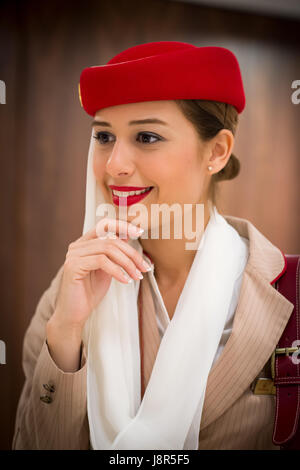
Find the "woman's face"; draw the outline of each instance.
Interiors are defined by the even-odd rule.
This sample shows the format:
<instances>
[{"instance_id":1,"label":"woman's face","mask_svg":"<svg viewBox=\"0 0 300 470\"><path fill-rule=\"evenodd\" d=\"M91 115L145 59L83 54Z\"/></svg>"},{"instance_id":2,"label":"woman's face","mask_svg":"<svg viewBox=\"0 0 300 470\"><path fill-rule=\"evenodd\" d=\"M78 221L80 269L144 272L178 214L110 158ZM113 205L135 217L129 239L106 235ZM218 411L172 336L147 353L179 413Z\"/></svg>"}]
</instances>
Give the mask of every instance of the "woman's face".
<instances>
[{"instance_id":1,"label":"woman's face","mask_svg":"<svg viewBox=\"0 0 300 470\"><path fill-rule=\"evenodd\" d=\"M94 119L100 124L93 124L93 168L96 179L107 202L114 205L115 210L118 215L119 207L114 202L112 191L108 185L144 187L154 187L139 203L145 205L150 215L151 204L166 204L170 206L175 203L183 204L204 202L210 175L207 169L207 158L203 158L207 151L207 146L200 138L192 124L187 120L174 101L149 101L108 107L98 111ZM145 229L152 222L150 217L141 224ZM137 216L127 217L127 221L131 222ZM164 122L153 122L159 120Z\"/></svg>"}]
</instances>

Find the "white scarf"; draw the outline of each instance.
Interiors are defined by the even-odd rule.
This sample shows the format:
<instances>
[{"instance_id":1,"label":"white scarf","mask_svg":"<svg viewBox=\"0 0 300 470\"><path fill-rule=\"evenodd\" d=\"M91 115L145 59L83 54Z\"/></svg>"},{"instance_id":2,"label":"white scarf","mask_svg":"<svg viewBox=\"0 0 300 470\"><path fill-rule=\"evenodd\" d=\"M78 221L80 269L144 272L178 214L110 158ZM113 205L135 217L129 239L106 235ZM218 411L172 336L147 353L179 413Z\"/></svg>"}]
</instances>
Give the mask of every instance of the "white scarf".
<instances>
[{"instance_id":1,"label":"white scarf","mask_svg":"<svg viewBox=\"0 0 300 470\"><path fill-rule=\"evenodd\" d=\"M137 281L126 285L112 278L110 288L96 309L92 312L85 325L83 337L87 352L87 407L92 449L97 450L143 450L147 449L162 450L198 450L199 432L207 380L221 337L226 322L235 283L244 268L245 251L246 247L238 233L218 212L214 206L177 305L174 315L161 341L150 379L141 403L140 356L137 299L138 290ZM106 202L96 182L93 171L91 142L88 156L85 217L83 234L96 226L96 210L99 204ZM142 253L140 241L131 239L128 243Z\"/></svg>"}]
</instances>

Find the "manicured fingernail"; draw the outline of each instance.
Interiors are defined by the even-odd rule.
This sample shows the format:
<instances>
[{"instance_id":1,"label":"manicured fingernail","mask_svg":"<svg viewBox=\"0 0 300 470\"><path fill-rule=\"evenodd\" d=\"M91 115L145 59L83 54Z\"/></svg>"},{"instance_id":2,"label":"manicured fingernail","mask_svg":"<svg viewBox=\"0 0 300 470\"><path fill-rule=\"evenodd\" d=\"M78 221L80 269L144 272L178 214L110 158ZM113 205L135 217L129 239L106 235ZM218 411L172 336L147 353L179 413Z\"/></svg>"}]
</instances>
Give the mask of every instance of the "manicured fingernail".
<instances>
[{"instance_id":1,"label":"manicured fingernail","mask_svg":"<svg viewBox=\"0 0 300 470\"><path fill-rule=\"evenodd\" d=\"M130 277L129 277L127 273L122 272L123 278L129 283L133 282L133 279Z\"/></svg>"},{"instance_id":2,"label":"manicured fingernail","mask_svg":"<svg viewBox=\"0 0 300 470\"><path fill-rule=\"evenodd\" d=\"M136 273L139 278L139 279L143 279L143 276L141 272L137 269L136 268Z\"/></svg>"},{"instance_id":3,"label":"manicured fingernail","mask_svg":"<svg viewBox=\"0 0 300 470\"><path fill-rule=\"evenodd\" d=\"M131 225L130 227L133 231L134 229L134 232L138 234L142 234L144 231L144 229L142 228L140 228L134 225Z\"/></svg>"},{"instance_id":4,"label":"manicured fingernail","mask_svg":"<svg viewBox=\"0 0 300 470\"><path fill-rule=\"evenodd\" d=\"M143 265L147 271L150 271L152 268L151 267L147 262L143 261Z\"/></svg>"}]
</instances>

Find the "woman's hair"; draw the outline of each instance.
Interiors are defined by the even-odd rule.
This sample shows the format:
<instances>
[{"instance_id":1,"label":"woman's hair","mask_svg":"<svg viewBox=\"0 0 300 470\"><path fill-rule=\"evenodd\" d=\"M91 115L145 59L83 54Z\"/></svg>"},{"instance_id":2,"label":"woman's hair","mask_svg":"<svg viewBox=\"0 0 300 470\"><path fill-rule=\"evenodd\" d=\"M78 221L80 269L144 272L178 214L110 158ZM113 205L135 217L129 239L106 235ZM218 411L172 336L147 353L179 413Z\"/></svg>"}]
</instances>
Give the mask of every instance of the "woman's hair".
<instances>
[{"instance_id":1,"label":"woman's hair","mask_svg":"<svg viewBox=\"0 0 300 470\"><path fill-rule=\"evenodd\" d=\"M222 129L228 129L235 135L238 122L238 112L234 106L226 103L214 101L200 100L181 99L179 100L174 100L179 107L186 118L193 124L201 139L207 141L213 138ZM232 152L224 168L217 173L212 175L208 196L216 205L218 194L218 187L216 183L223 180L229 180L234 178L239 174L240 168L240 163L237 157Z\"/></svg>"}]
</instances>

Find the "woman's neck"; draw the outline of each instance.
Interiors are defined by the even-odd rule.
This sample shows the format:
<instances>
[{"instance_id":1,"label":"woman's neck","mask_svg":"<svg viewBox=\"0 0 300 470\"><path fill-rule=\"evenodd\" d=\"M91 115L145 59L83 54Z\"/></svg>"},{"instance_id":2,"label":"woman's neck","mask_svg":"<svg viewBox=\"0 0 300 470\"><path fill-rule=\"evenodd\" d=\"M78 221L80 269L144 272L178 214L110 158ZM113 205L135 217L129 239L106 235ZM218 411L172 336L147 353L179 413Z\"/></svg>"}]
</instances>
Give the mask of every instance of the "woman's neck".
<instances>
[{"instance_id":1,"label":"woman's neck","mask_svg":"<svg viewBox=\"0 0 300 470\"><path fill-rule=\"evenodd\" d=\"M149 233L149 239L139 239L143 249L147 253L154 264L154 273L157 281L166 286L181 282L188 274L193 263L197 250L198 249L186 249L186 243L192 243L195 241L185 238L184 236L180 239L175 239L172 235L172 231L170 228L170 239L161 238L157 239L151 239L151 230ZM210 216L208 205L205 203L204 210L204 231L208 223Z\"/></svg>"}]
</instances>

